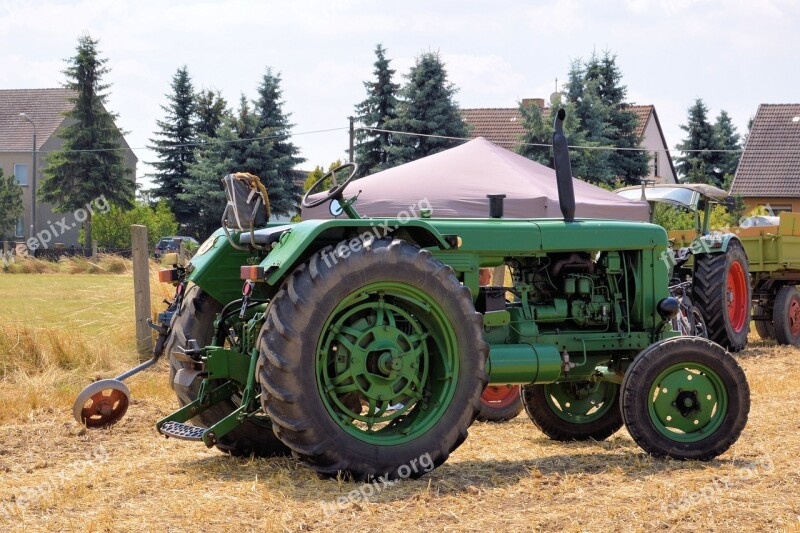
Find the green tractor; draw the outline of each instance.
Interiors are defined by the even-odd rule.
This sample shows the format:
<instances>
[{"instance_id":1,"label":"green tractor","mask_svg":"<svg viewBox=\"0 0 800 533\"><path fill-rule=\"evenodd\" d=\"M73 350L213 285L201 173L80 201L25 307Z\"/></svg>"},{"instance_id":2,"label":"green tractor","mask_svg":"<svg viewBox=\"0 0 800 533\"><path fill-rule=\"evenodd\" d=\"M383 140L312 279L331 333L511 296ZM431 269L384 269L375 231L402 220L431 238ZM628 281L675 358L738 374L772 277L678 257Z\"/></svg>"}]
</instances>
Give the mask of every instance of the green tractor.
<instances>
[{"instance_id":1,"label":"green tractor","mask_svg":"<svg viewBox=\"0 0 800 533\"><path fill-rule=\"evenodd\" d=\"M641 198L651 204L651 213L655 214L655 204L662 204L693 214L695 230L676 230L669 233L670 243L673 249L662 257L672 268L672 286L684 288L685 299L698 314L705 335L732 352L740 351L746 346L751 317L750 306L751 296L749 263L743 242L735 233L710 230L711 209L717 205L726 205L731 210L733 200L726 191L707 184L661 184L643 183L641 187L627 187L615 191L621 196L631 199Z\"/></svg>"},{"instance_id":2,"label":"green tractor","mask_svg":"<svg viewBox=\"0 0 800 533\"><path fill-rule=\"evenodd\" d=\"M321 179L334 178L330 191L303 197L303 206L329 204L334 212L343 211L348 217L255 228L263 218L263 206L243 207L243 198L258 198L259 187L240 195L231 181L223 227L199 248L188 267L165 271L163 279L176 283L176 298L155 327L170 363L170 382L183 407L156 423L157 430L168 437L200 441L235 455L271 456L290 452L319 473L363 480L417 477L442 464L464 440L481 407L481 396L486 386L521 386L526 412L548 437L560 440L605 439L624 424L635 441L653 457L710 460L727 450L743 431L749 412L749 388L743 371L726 349L707 339L677 335L669 326L679 304L668 292L668 266L658 258L669 246L664 229L647 223L577 219L562 109L557 114L553 144L563 219L503 219L501 197L492 198L488 219L436 219L429 216L368 219L357 214L357 196L345 194L355 175L355 164L343 165L350 177L337 179L340 168ZM75 417L89 427L113 424L125 410L107 394L127 397L119 380L105 380L92 385L76 400ZM479 268L509 266L514 284L498 292L479 289ZM125 378L159 358L157 351L152 360L120 377Z\"/></svg>"}]
</instances>

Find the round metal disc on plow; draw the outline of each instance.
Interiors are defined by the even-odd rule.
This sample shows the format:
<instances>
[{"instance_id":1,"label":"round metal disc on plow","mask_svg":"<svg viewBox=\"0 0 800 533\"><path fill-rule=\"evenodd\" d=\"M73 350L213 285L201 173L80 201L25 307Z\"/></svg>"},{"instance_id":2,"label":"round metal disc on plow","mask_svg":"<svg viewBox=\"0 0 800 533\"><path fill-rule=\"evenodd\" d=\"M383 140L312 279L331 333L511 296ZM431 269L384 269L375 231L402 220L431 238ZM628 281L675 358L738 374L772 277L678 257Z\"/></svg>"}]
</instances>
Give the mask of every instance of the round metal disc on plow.
<instances>
[{"instance_id":1,"label":"round metal disc on plow","mask_svg":"<svg viewBox=\"0 0 800 533\"><path fill-rule=\"evenodd\" d=\"M123 382L112 379L104 379L91 384L80 393L73 404L73 417L81 424L89 428L103 428L114 424L120 420L126 412L129 404L129 390Z\"/></svg>"}]
</instances>

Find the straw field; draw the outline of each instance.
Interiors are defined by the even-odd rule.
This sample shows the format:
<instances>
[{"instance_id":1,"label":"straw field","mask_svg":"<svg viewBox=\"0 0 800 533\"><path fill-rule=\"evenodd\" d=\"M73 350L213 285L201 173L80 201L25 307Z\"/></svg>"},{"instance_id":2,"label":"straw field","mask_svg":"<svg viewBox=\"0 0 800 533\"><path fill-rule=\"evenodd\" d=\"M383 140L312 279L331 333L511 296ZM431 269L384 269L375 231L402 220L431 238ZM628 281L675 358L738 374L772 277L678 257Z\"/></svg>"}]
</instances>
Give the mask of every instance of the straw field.
<instances>
[{"instance_id":1,"label":"straw field","mask_svg":"<svg viewBox=\"0 0 800 533\"><path fill-rule=\"evenodd\" d=\"M716 460L706 463L653 460L644 454L623 429L605 442L557 443L546 439L524 415L505 424L475 423L467 440L443 466L418 480L385 485L364 485L317 477L294 459L235 459L200 444L164 439L155 432L154 421L176 407L163 365L131 380L132 404L124 420L111 430L86 431L71 418L72 399L93 378L108 377L135 364L132 277L123 269L121 274L0 274L0 530L61 531L194 531L217 530L294 531L472 531L563 530L567 531L650 530L797 530L800 526L800 409L795 385L800 379L800 350L762 342L753 334L749 348L737 357L747 373L752 392L750 421L738 443ZM154 305L164 296L154 283Z\"/></svg>"}]
</instances>

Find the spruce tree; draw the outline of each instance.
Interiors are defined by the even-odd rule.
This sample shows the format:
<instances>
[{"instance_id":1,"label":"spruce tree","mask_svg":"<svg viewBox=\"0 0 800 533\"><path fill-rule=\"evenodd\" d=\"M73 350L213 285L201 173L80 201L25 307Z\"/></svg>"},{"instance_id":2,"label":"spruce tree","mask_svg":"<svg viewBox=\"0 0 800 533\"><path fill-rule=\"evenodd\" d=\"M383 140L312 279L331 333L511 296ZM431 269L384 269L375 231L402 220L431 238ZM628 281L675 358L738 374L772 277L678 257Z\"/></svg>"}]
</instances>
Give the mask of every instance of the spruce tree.
<instances>
[{"instance_id":1,"label":"spruce tree","mask_svg":"<svg viewBox=\"0 0 800 533\"><path fill-rule=\"evenodd\" d=\"M2 168L0 168L0 237L8 236L13 237L14 235L18 218L23 213L22 188L17 182L13 175L4 176Z\"/></svg>"},{"instance_id":2,"label":"spruce tree","mask_svg":"<svg viewBox=\"0 0 800 533\"><path fill-rule=\"evenodd\" d=\"M237 113L225 115L216 132L216 137L211 138L196 152L196 162L189 167L189 178L184 184L185 192L180 197L191 204L196 220L192 228L198 236L204 237L219 227L220 221L226 202L221 180L225 175L235 172L247 172L259 176L267 189L272 213L290 215L295 213L301 189L292 182L296 174L293 168L305 160L298 156L299 150L289 139L291 125L282 109L280 77L268 68L258 88L258 98L251 104L245 96L241 96Z\"/></svg>"},{"instance_id":3,"label":"spruce tree","mask_svg":"<svg viewBox=\"0 0 800 533\"><path fill-rule=\"evenodd\" d=\"M246 163L250 172L260 176L268 192L272 211L276 214L293 215L297 208L301 187L294 184L294 167L306 161L299 155L299 149L291 140L291 130L294 125L289 122L290 115L283 111L282 89L280 88L281 76L268 67L258 87L258 97L253 103L257 136L263 138L259 142L262 151Z\"/></svg>"},{"instance_id":4,"label":"spruce tree","mask_svg":"<svg viewBox=\"0 0 800 533\"><path fill-rule=\"evenodd\" d=\"M737 133L736 128L727 112L722 110L716 120L714 127L714 132L720 148L727 151L719 154L720 171L723 177L723 185L731 180L737 169L741 153L740 135Z\"/></svg>"},{"instance_id":5,"label":"spruce tree","mask_svg":"<svg viewBox=\"0 0 800 533\"><path fill-rule=\"evenodd\" d=\"M396 94L400 86L392 81L395 71L389 68L390 62L385 55L386 50L379 43L375 49L376 60L374 64L374 70L375 80L362 83L367 91L367 98L355 106L356 116L359 123L367 128L387 129L387 124L396 117L397 99ZM363 176L382 169L387 164L388 150L392 140L391 134L386 132L378 132L360 129L355 134L355 160L359 166L359 174Z\"/></svg>"},{"instance_id":6,"label":"spruce tree","mask_svg":"<svg viewBox=\"0 0 800 533\"><path fill-rule=\"evenodd\" d=\"M720 154L714 150L720 150L720 143L713 126L708 122L708 110L702 99L698 98L688 111L688 117L687 124L679 126L689 135L676 147L683 154L675 158L676 168L681 175L684 181L691 183L705 183L719 186L723 186L723 177L720 165Z\"/></svg>"},{"instance_id":7,"label":"spruce tree","mask_svg":"<svg viewBox=\"0 0 800 533\"><path fill-rule=\"evenodd\" d=\"M110 70L105 66L107 59L99 58L98 43L87 34L79 38L76 55L67 60L69 66L63 71L68 81L63 85L76 93L70 100L74 107L64 115L73 120L57 134L64 141L61 149L53 152L47 157L47 165L43 173L45 177L39 192L40 200L54 204L56 212L75 211L103 195L108 202L127 208L132 207L135 190L134 180L130 179L131 169L125 166L120 141L122 132L116 127L114 120L118 116L107 111L105 107L109 85L102 83L102 78ZM88 210L84 225L85 244L92 243L91 223L93 214Z\"/></svg>"},{"instance_id":8,"label":"spruce tree","mask_svg":"<svg viewBox=\"0 0 800 533\"><path fill-rule=\"evenodd\" d=\"M569 102L560 100L553 103L553 107L547 110L543 110L536 105L525 105L520 101L519 108L523 121L522 125L525 132L520 139L522 143L516 150L519 154L554 169L552 146L553 124L553 116L551 111L564 107L566 114L564 128L570 146L590 147L597 145L587 140L585 134L580 127L578 116L575 110L575 106ZM607 155L607 151L578 149L569 150L573 176L586 181L597 183L603 183L611 180L611 176L604 175L597 173L604 169L603 160Z\"/></svg>"},{"instance_id":9,"label":"spruce tree","mask_svg":"<svg viewBox=\"0 0 800 533\"><path fill-rule=\"evenodd\" d=\"M622 150L612 150L608 152L607 164L611 174L629 184L637 184L649 171L648 164L649 156L645 151L632 149L641 148L642 137L637 133L638 118L626 101L627 88L622 84L622 74L616 63L616 56L605 50L601 58L594 54L586 64L583 78L584 104L579 110L583 127L587 129L587 139L603 145L612 146ZM602 129L599 124L593 124L593 120L605 120L605 125ZM596 105L602 106L599 112L593 112ZM588 97L594 96L594 102Z\"/></svg>"},{"instance_id":10,"label":"spruce tree","mask_svg":"<svg viewBox=\"0 0 800 533\"><path fill-rule=\"evenodd\" d=\"M216 130L216 136L211 138L196 151L195 162L189 165L189 178L183 183L184 191L178 196L192 208L194 215L189 225L190 233L202 240L220 227L221 216L226 205L226 199L221 179L226 175L235 172L248 170L243 165L254 141L256 130L255 123L246 97L242 94L237 114L225 113L219 126Z\"/></svg>"},{"instance_id":11,"label":"spruce tree","mask_svg":"<svg viewBox=\"0 0 800 533\"><path fill-rule=\"evenodd\" d=\"M405 135L393 135L391 144L388 148L388 166L396 166L442 151L458 144L462 141L440 137L451 137L462 138L467 136L467 129L454 98L458 88L448 81L445 67L438 53L424 53L419 57L407 76L407 82L401 93L402 99L398 101L397 117L387 122L388 129L404 132L422 134L427 136Z\"/></svg>"},{"instance_id":12,"label":"spruce tree","mask_svg":"<svg viewBox=\"0 0 800 533\"><path fill-rule=\"evenodd\" d=\"M159 129L155 132L156 138L151 139L152 144L151 149L158 154L158 160L150 164L158 171L151 175L156 185L153 193L156 198L165 200L180 224L187 224L193 215L192 209L178 195L184 191L183 184L188 178L188 166L194 162L194 152L196 148L197 136L195 130L195 95L187 67L183 65L173 76L170 93L166 95L169 104L160 106L165 113L165 118L156 122Z\"/></svg>"},{"instance_id":13,"label":"spruce tree","mask_svg":"<svg viewBox=\"0 0 800 533\"><path fill-rule=\"evenodd\" d=\"M198 138L203 139L215 138L217 130L223 122L227 112L227 103L220 93L210 89L203 89L196 94L194 110L195 114L193 128Z\"/></svg>"}]
</instances>

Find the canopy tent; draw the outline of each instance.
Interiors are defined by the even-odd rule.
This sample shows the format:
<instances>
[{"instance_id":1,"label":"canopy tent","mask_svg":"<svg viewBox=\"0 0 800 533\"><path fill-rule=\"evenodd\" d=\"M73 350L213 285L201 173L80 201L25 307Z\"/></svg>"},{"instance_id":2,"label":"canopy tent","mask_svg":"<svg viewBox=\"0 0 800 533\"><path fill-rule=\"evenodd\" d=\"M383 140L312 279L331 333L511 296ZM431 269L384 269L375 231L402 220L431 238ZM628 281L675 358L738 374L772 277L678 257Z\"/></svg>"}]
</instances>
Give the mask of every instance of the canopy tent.
<instances>
[{"instance_id":1,"label":"canopy tent","mask_svg":"<svg viewBox=\"0 0 800 533\"><path fill-rule=\"evenodd\" d=\"M349 184L344 195L348 197L361 191L354 208L364 217L395 217L402 213L416 215L421 207L431 207L433 218L480 218L489 216L488 194L505 194L504 218L561 218L555 171L545 166L493 144L481 137L448 150L362 178ZM645 221L649 220L649 207L646 202L628 199L585 182L573 178L576 203L576 218L595 218ZM332 218L327 203L315 208L304 208L301 216L305 219Z\"/></svg>"}]
</instances>

